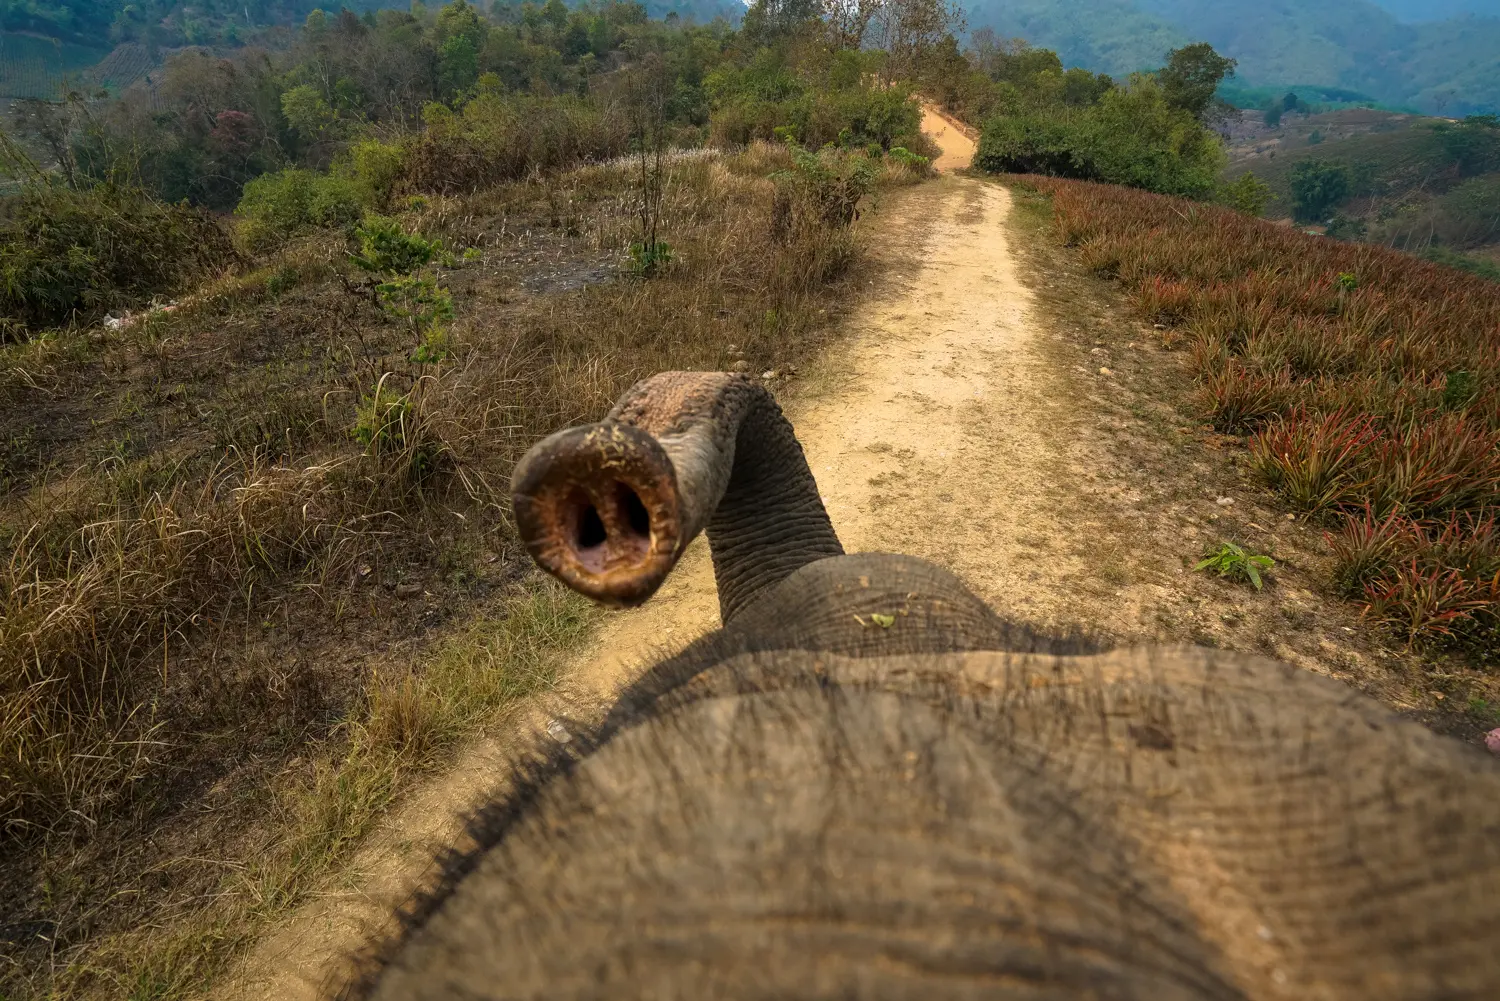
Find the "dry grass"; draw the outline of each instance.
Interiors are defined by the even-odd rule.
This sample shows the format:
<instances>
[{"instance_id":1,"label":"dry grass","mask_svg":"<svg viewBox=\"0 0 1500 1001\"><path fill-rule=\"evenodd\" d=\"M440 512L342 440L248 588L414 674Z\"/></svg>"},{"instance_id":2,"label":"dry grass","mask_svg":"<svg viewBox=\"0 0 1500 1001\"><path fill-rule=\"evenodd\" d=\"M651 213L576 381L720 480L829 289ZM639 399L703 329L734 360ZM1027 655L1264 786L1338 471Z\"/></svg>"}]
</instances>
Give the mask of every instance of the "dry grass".
<instances>
[{"instance_id":1,"label":"dry grass","mask_svg":"<svg viewBox=\"0 0 1500 1001\"><path fill-rule=\"evenodd\" d=\"M2 349L0 417L13 434L0 508L0 804L7 899L0 907L0 996L165 998L192 995L257 926L303 897L401 789L506 706L549 685L560 656L588 625L587 609L535 578L511 532L505 490L512 464L532 441L560 426L599 416L629 383L658 369L720 367L743 355L758 371L804 361L822 337L817 313L837 303L859 253L852 230L811 224L773 234L771 171L785 166L784 151L757 147L740 156L686 159L673 163L662 228L675 256L666 273L646 283L621 269L635 219L629 171L608 165L418 204L402 222L476 258L437 272L456 302L445 362L414 362L410 328L383 314L332 236L311 237L250 274L216 282L179 308L118 332L90 331ZM363 448L351 436L371 400L394 419ZM916 179L888 169L886 184Z\"/></svg>"},{"instance_id":2,"label":"dry grass","mask_svg":"<svg viewBox=\"0 0 1500 1001\"><path fill-rule=\"evenodd\" d=\"M1052 197L1057 232L1094 270L1116 276L1145 317L1157 323L1167 344L1186 343L1193 351L1201 413L1223 431L1250 434L1255 465L1266 482L1294 506L1327 519L1340 563L1335 576L1354 588L1372 620L1392 625L1409 641L1456 641L1493 654L1500 631L1500 558L1495 547L1493 518L1500 492L1500 290L1481 279L1383 248L1321 239L1220 209L1107 186L1027 180ZM1379 558L1360 547L1378 535ZM1374 522L1389 523L1383 534L1359 527Z\"/></svg>"}]
</instances>

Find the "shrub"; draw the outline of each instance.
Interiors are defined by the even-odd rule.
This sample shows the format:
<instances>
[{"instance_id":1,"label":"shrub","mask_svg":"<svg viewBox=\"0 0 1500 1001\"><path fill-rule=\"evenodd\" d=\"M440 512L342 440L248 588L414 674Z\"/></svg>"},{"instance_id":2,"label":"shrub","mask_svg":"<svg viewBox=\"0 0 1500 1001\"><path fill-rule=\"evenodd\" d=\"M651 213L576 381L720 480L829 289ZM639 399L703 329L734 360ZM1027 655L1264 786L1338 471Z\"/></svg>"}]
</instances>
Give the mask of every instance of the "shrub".
<instances>
[{"instance_id":1,"label":"shrub","mask_svg":"<svg viewBox=\"0 0 1500 1001\"><path fill-rule=\"evenodd\" d=\"M1360 597L1370 585L1390 571L1399 552L1410 543L1413 523L1394 512L1383 518L1377 518L1371 506L1367 505L1362 514L1349 517L1337 531L1324 534L1335 558L1334 583L1348 597Z\"/></svg>"},{"instance_id":2,"label":"shrub","mask_svg":"<svg viewBox=\"0 0 1500 1001\"><path fill-rule=\"evenodd\" d=\"M1346 166L1317 159L1307 159L1294 165L1290 174L1290 183L1294 219L1303 222L1314 222L1328 218L1333 209L1350 195L1351 175Z\"/></svg>"},{"instance_id":3,"label":"shrub","mask_svg":"<svg viewBox=\"0 0 1500 1001\"><path fill-rule=\"evenodd\" d=\"M1271 194L1270 186L1249 171L1234 180L1221 183L1216 194L1216 200L1233 209L1246 215L1257 217L1263 215Z\"/></svg>"},{"instance_id":4,"label":"shrub","mask_svg":"<svg viewBox=\"0 0 1500 1001\"><path fill-rule=\"evenodd\" d=\"M860 202L873 187L880 170L868 157L831 148L814 153L794 144L790 146L794 168L773 175L781 202L776 225L788 225L794 212L811 212L824 225L845 226L857 219Z\"/></svg>"},{"instance_id":5,"label":"shrub","mask_svg":"<svg viewBox=\"0 0 1500 1001\"><path fill-rule=\"evenodd\" d=\"M405 147L400 142L386 142L372 138L353 143L334 167L335 173L353 182L357 189L360 202L377 211L387 209L407 168Z\"/></svg>"},{"instance_id":6,"label":"shrub","mask_svg":"<svg viewBox=\"0 0 1500 1001\"><path fill-rule=\"evenodd\" d=\"M898 146L889 150L888 155L890 159L899 164L920 171L924 171L930 166L931 158L913 153L903 147Z\"/></svg>"},{"instance_id":7,"label":"shrub","mask_svg":"<svg viewBox=\"0 0 1500 1001\"><path fill-rule=\"evenodd\" d=\"M1440 245L1434 245L1427 248L1422 254L1425 259L1442 265L1467 272L1492 282L1500 283L1500 264L1484 258L1466 255Z\"/></svg>"},{"instance_id":8,"label":"shrub","mask_svg":"<svg viewBox=\"0 0 1500 1001\"><path fill-rule=\"evenodd\" d=\"M240 236L251 250L263 250L284 242L292 236L316 227L344 226L359 220L363 203L360 186L351 178L295 168L263 175L247 183L235 214L241 219Z\"/></svg>"},{"instance_id":9,"label":"shrub","mask_svg":"<svg viewBox=\"0 0 1500 1001\"><path fill-rule=\"evenodd\" d=\"M184 206L163 204L136 188L106 184L75 191L42 179L25 184L0 232L0 314L11 322L0 328L0 334L67 323L77 314L97 314L107 309L138 307L157 295L174 293L237 259L229 236L207 213Z\"/></svg>"},{"instance_id":10,"label":"shrub","mask_svg":"<svg viewBox=\"0 0 1500 1001\"><path fill-rule=\"evenodd\" d=\"M467 193L526 176L529 171L559 169L582 162L606 160L630 151L630 125L623 111L573 97L525 97L483 93L466 103L459 114L447 112L428 117L428 128L405 145L400 153L402 175L391 190L448 194Z\"/></svg>"},{"instance_id":11,"label":"shrub","mask_svg":"<svg viewBox=\"0 0 1500 1001\"><path fill-rule=\"evenodd\" d=\"M1079 109L1053 106L995 118L985 125L976 157L976 165L991 172L1032 173L1106 182L1196 198L1206 197L1215 190L1218 175L1226 161L1221 141L1190 112L1169 106L1159 85L1148 76L1136 76L1128 86L1108 89L1094 105Z\"/></svg>"},{"instance_id":12,"label":"shrub","mask_svg":"<svg viewBox=\"0 0 1500 1001\"><path fill-rule=\"evenodd\" d=\"M1213 570L1222 578L1228 578L1248 582L1259 592L1263 587L1262 573L1274 566L1275 561L1269 556L1251 554L1235 543L1225 541L1215 550L1210 551L1204 559L1194 567L1195 571Z\"/></svg>"},{"instance_id":13,"label":"shrub","mask_svg":"<svg viewBox=\"0 0 1500 1001\"><path fill-rule=\"evenodd\" d=\"M441 241L430 241L417 234L408 233L396 219L372 215L356 228L355 235L360 245L360 253L349 255L352 263L364 270L374 273L404 275L427 264L443 251Z\"/></svg>"},{"instance_id":14,"label":"shrub","mask_svg":"<svg viewBox=\"0 0 1500 1001\"><path fill-rule=\"evenodd\" d=\"M1443 243L1455 247L1474 247L1493 241L1500 233L1500 171L1463 181L1437 200L1438 214L1434 224L1435 237Z\"/></svg>"},{"instance_id":15,"label":"shrub","mask_svg":"<svg viewBox=\"0 0 1500 1001\"><path fill-rule=\"evenodd\" d=\"M808 79L769 65L758 63L744 69L725 68L712 73L706 83L711 102L710 139L718 145L741 146L757 140L794 140L812 149L831 144L853 147L874 144L886 150L896 147L927 149L920 128L921 111L908 86L877 86L859 71L827 81Z\"/></svg>"},{"instance_id":16,"label":"shrub","mask_svg":"<svg viewBox=\"0 0 1500 1001\"><path fill-rule=\"evenodd\" d=\"M1035 174L1065 177L1093 177L1082 161L1083 144L1080 127L1074 122L1072 113L1059 114L1029 114L996 117L985 125L975 158L975 165L987 171L999 173Z\"/></svg>"}]
</instances>

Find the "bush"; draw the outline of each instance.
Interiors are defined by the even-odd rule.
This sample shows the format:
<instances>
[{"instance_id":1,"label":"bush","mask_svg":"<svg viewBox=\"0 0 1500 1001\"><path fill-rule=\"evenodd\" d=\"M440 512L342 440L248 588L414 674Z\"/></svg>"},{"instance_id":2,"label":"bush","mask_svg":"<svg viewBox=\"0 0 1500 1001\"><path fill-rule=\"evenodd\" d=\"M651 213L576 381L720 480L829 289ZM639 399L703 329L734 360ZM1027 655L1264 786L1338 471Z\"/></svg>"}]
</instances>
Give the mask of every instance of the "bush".
<instances>
[{"instance_id":1,"label":"bush","mask_svg":"<svg viewBox=\"0 0 1500 1001\"><path fill-rule=\"evenodd\" d=\"M261 250L274 246L301 232L318 227L345 226L358 220L362 211L363 201L359 184L347 177L299 169L289 169L264 175L247 183L235 214L241 218L240 235L250 249Z\"/></svg>"},{"instance_id":2,"label":"bush","mask_svg":"<svg viewBox=\"0 0 1500 1001\"><path fill-rule=\"evenodd\" d=\"M1077 109L1056 105L993 119L984 128L976 158L977 166L992 172L1033 173L1119 184L1164 193L1204 199L1214 191L1226 158L1220 140L1188 111L1169 106L1159 85L1150 77L1136 76L1128 86L1108 89L1093 106Z\"/></svg>"},{"instance_id":3,"label":"bush","mask_svg":"<svg viewBox=\"0 0 1500 1001\"><path fill-rule=\"evenodd\" d=\"M405 148L399 143L381 141L377 139L365 139L351 145L340 160L334 166L334 173L349 180L356 186L360 202L377 211L386 210L407 168Z\"/></svg>"},{"instance_id":4,"label":"bush","mask_svg":"<svg viewBox=\"0 0 1500 1001\"><path fill-rule=\"evenodd\" d=\"M778 238L785 241L786 229L795 224L799 215L810 215L817 223L838 227L850 225L857 217L861 200L870 192L879 173L879 166L867 156L830 148L814 153L792 143L790 149L793 160L792 169L771 175L778 188L773 226L778 229Z\"/></svg>"},{"instance_id":5,"label":"bush","mask_svg":"<svg viewBox=\"0 0 1500 1001\"><path fill-rule=\"evenodd\" d=\"M1217 201L1243 214L1258 217L1263 215L1270 198L1271 188L1252 173L1247 172L1234 180L1220 184L1216 197Z\"/></svg>"},{"instance_id":6,"label":"bush","mask_svg":"<svg viewBox=\"0 0 1500 1001\"><path fill-rule=\"evenodd\" d=\"M983 170L999 173L1036 174L1064 177L1090 177L1090 171L1083 159L1084 142L1081 128L1071 113L1057 114L1029 114L997 117L985 125L974 163Z\"/></svg>"},{"instance_id":7,"label":"bush","mask_svg":"<svg viewBox=\"0 0 1500 1001\"><path fill-rule=\"evenodd\" d=\"M467 193L526 176L531 170L551 170L622 155L630 150L630 126L625 113L573 97L517 97L485 93L466 103L460 113L442 112L428 116L428 128L401 149L401 179L392 184L393 190L447 194Z\"/></svg>"},{"instance_id":8,"label":"bush","mask_svg":"<svg viewBox=\"0 0 1500 1001\"><path fill-rule=\"evenodd\" d=\"M179 205L162 204L138 189L107 184L76 191L38 179L27 184L0 231L0 311L7 322L0 332L67 324L76 314L94 314L108 309L137 307L158 295L175 293L237 258L228 235L206 212Z\"/></svg>"},{"instance_id":9,"label":"bush","mask_svg":"<svg viewBox=\"0 0 1500 1001\"><path fill-rule=\"evenodd\" d=\"M1351 177L1348 167L1317 159L1299 161L1291 170L1290 179L1294 218L1301 222L1314 222L1328 218L1333 209L1350 195Z\"/></svg>"},{"instance_id":10,"label":"bush","mask_svg":"<svg viewBox=\"0 0 1500 1001\"><path fill-rule=\"evenodd\" d=\"M1427 260L1450 267L1465 271L1493 282L1500 282L1500 265L1491 260L1466 255L1443 246L1433 245L1421 254Z\"/></svg>"},{"instance_id":11,"label":"bush","mask_svg":"<svg viewBox=\"0 0 1500 1001\"><path fill-rule=\"evenodd\" d=\"M1493 173L1464 181L1438 199L1438 216L1434 223L1434 236L1443 243L1455 247L1474 247L1491 241L1500 235L1500 173Z\"/></svg>"},{"instance_id":12,"label":"bush","mask_svg":"<svg viewBox=\"0 0 1500 1001\"><path fill-rule=\"evenodd\" d=\"M722 70L713 74L707 83L713 103L709 137L717 145L742 146L757 140L784 140L790 138L811 149L833 144L852 148L877 144L883 151L897 147L927 149L920 129L921 111L910 90L904 86L882 87L865 84L859 76L834 82L842 85L821 86L788 74L766 76L754 66L746 70Z\"/></svg>"},{"instance_id":13,"label":"bush","mask_svg":"<svg viewBox=\"0 0 1500 1001\"><path fill-rule=\"evenodd\" d=\"M430 262L443 252L441 241L428 240L417 234L408 233L396 219L372 215L354 231L360 245L360 253L349 255L352 263L364 270L376 273L407 274Z\"/></svg>"}]
</instances>

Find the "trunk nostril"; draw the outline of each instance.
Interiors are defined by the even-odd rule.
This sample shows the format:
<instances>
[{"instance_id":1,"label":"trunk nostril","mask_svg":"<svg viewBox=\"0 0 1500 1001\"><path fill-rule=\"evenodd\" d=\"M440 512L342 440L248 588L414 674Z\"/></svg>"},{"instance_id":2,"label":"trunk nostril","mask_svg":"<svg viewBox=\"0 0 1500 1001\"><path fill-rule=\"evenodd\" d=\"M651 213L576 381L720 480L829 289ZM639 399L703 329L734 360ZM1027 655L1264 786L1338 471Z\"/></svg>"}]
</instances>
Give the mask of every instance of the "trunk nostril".
<instances>
[{"instance_id":1,"label":"trunk nostril","mask_svg":"<svg viewBox=\"0 0 1500 1001\"><path fill-rule=\"evenodd\" d=\"M581 555L597 549L608 541L608 532L602 517L589 496L584 491L575 489L568 498L567 504L568 514L565 524L571 526L573 548Z\"/></svg>"},{"instance_id":2,"label":"trunk nostril","mask_svg":"<svg viewBox=\"0 0 1500 1001\"><path fill-rule=\"evenodd\" d=\"M604 543L607 538L607 532L596 508L589 504L584 506L581 512L577 529L577 541L580 549L592 549Z\"/></svg>"},{"instance_id":3,"label":"trunk nostril","mask_svg":"<svg viewBox=\"0 0 1500 1001\"><path fill-rule=\"evenodd\" d=\"M649 513L637 493L626 484L616 481L616 498L617 508L623 516L620 520L628 528L631 533L649 542L651 526Z\"/></svg>"}]
</instances>

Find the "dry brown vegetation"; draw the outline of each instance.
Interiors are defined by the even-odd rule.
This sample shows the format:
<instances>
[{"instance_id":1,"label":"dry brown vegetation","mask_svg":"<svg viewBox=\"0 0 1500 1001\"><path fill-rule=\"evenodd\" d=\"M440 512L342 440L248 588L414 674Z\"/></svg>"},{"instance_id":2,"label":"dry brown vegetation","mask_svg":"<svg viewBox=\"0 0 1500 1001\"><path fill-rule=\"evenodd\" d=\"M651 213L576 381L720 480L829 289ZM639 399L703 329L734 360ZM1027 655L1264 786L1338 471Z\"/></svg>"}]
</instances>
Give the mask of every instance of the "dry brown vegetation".
<instances>
[{"instance_id":1,"label":"dry brown vegetation","mask_svg":"<svg viewBox=\"0 0 1500 1001\"><path fill-rule=\"evenodd\" d=\"M1495 338L1500 329L1500 299L1491 283L1385 249L1316 238L1222 209L1106 186L1028 178L1023 184L1047 195L1054 233L1091 271L1111 277L1168 348L1181 349L1194 384L1182 393L1181 405L1243 450L1244 466L1287 507L1321 528L1322 589L1332 598L1351 597L1379 636L1406 646L1420 701L1442 710L1440 728L1466 731L1498 721L1492 669L1500 566L1494 517L1500 490L1496 445Z\"/></svg>"},{"instance_id":2,"label":"dry brown vegetation","mask_svg":"<svg viewBox=\"0 0 1500 1001\"><path fill-rule=\"evenodd\" d=\"M658 369L796 364L820 341L820 313L839 300L858 257L855 233L808 207L773 225L774 173L791 165L785 149L757 145L742 155L680 157L670 167L661 224L673 261L649 282L631 274L622 256L635 235L637 196L629 170L606 164L454 198L421 199L399 217L405 228L469 253L431 272L455 301L442 361L415 361L412 328L381 309L371 280L349 266L344 236L317 234L122 330L74 330L2 348L0 365L0 806L0 884L0 996L169 998L191 994L258 925L305 895L407 782L510 703L551 683L560 654L588 628L588 609L535 576L512 536L505 493L512 462L542 433L600 415L629 382ZM883 183L914 181L911 169L887 163Z\"/></svg>"}]
</instances>

